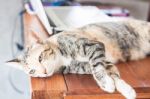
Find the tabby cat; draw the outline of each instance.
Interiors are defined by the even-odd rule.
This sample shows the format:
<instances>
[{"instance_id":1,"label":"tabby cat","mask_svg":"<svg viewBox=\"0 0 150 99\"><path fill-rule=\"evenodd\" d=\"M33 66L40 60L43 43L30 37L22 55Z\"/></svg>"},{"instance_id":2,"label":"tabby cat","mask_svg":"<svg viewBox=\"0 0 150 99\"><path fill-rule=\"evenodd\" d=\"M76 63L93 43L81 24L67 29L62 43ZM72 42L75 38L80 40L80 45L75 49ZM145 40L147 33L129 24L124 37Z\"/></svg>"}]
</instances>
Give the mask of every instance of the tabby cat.
<instances>
[{"instance_id":1,"label":"tabby cat","mask_svg":"<svg viewBox=\"0 0 150 99\"><path fill-rule=\"evenodd\" d=\"M92 74L98 85L105 91L112 93L116 89L128 99L136 99L136 94L133 88L120 78L119 72L117 68L114 64L120 61L137 60L146 57L150 52L150 23L145 22L132 19L129 19L125 21L115 22L109 22L92 24L76 29L69 31L64 31L58 34L53 35L46 40L32 45L23 53L25 54L20 56L16 59L9 61L9 63L15 63L17 68L23 69L28 75L35 77L44 77L51 76L55 73L61 70L65 73L89 74Z\"/></svg>"}]
</instances>

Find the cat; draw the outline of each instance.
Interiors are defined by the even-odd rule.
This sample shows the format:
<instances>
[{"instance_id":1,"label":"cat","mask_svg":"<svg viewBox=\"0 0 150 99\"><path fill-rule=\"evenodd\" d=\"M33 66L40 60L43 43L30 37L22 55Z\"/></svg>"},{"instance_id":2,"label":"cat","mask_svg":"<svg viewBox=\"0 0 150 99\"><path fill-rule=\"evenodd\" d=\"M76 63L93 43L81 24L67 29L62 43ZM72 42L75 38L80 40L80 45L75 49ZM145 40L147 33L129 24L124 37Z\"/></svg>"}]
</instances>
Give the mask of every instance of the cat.
<instances>
[{"instance_id":1,"label":"cat","mask_svg":"<svg viewBox=\"0 0 150 99\"><path fill-rule=\"evenodd\" d=\"M31 76L36 77L46 77L51 76L55 73L63 70L64 73L90 74L92 74L97 83L101 89L110 93L114 92L116 88L124 96L128 99L136 99L136 93L132 87L120 78L119 72L117 68L114 64L120 61L136 60L141 59L147 56L150 52L150 23L133 19L128 19L128 20L116 22L109 22L90 24L83 27L68 31L64 31L60 33L53 35L47 39L43 41L39 41L35 44L34 44L27 48L23 55L21 55L17 58L13 60L8 61L8 63L15 64L16 68L22 69Z\"/></svg>"}]
</instances>

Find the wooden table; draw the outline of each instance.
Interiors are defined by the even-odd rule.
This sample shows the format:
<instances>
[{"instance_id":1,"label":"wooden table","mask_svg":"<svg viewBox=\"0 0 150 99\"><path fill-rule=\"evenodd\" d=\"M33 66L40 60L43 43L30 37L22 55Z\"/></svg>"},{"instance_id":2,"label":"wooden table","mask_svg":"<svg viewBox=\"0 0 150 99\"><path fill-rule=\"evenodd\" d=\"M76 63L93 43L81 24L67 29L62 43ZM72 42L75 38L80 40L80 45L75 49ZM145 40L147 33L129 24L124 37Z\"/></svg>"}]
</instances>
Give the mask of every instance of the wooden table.
<instances>
[{"instance_id":1,"label":"wooden table","mask_svg":"<svg viewBox=\"0 0 150 99\"><path fill-rule=\"evenodd\" d=\"M97 85L91 75L87 75L67 74L65 75L61 74L56 74L51 77L43 78L31 78L32 94L32 99L124 99L124 97L117 92L110 94L101 90ZM145 98L150 99L150 57L147 58L139 61L135 61L126 63L122 63L118 64L117 65L121 74L121 77L128 83L135 88L136 91L138 96L137 97L142 99ZM45 30L39 21L36 16L30 15L26 13L24 15L24 26L25 44L27 45L31 43L36 41L38 39L45 39L49 36L45 31ZM37 29L36 32L32 31L33 29ZM40 33L37 32L40 31Z\"/></svg>"}]
</instances>

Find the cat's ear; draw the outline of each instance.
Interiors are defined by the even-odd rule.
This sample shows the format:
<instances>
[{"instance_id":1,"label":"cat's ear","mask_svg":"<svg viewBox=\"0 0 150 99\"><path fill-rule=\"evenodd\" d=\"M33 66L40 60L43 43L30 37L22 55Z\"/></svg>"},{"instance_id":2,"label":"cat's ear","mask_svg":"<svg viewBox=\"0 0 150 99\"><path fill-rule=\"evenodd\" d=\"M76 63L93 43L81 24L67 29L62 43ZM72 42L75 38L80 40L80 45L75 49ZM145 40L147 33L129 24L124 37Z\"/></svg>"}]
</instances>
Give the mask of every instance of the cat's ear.
<instances>
[{"instance_id":1,"label":"cat's ear","mask_svg":"<svg viewBox=\"0 0 150 99\"><path fill-rule=\"evenodd\" d=\"M21 59L20 61L17 57L16 59L13 59L6 62L5 63L10 66L20 70L23 70L23 65L21 63Z\"/></svg>"}]
</instances>

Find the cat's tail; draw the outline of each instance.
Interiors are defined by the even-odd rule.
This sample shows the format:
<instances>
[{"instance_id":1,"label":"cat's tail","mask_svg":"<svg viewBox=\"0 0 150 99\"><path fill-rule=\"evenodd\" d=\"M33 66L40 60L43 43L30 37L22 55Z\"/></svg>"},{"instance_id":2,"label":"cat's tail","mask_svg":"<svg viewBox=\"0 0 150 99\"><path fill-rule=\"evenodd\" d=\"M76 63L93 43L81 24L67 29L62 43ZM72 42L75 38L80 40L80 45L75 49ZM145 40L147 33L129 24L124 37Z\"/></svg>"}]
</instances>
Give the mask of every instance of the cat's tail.
<instances>
[{"instance_id":1,"label":"cat's tail","mask_svg":"<svg viewBox=\"0 0 150 99\"><path fill-rule=\"evenodd\" d=\"M136 97L136 93L134 89L128 84L123 80L121 79L113 79L115 80L115 84L116 88L122 95L126 97L126 99L135 99Z\"/></svg>"}]
</instances>

